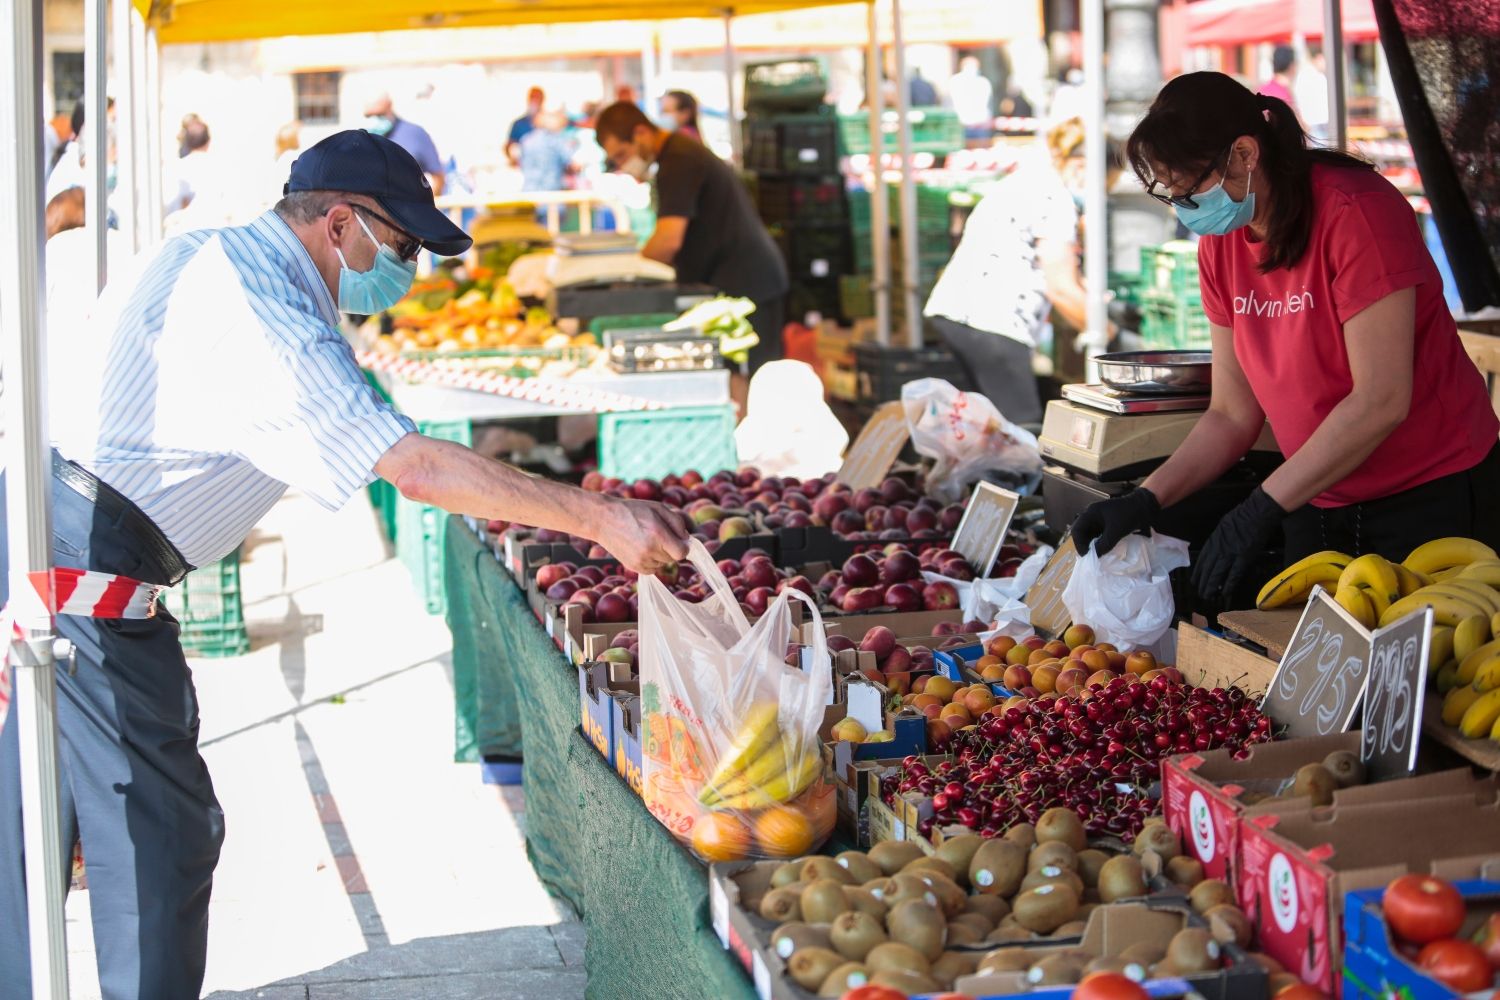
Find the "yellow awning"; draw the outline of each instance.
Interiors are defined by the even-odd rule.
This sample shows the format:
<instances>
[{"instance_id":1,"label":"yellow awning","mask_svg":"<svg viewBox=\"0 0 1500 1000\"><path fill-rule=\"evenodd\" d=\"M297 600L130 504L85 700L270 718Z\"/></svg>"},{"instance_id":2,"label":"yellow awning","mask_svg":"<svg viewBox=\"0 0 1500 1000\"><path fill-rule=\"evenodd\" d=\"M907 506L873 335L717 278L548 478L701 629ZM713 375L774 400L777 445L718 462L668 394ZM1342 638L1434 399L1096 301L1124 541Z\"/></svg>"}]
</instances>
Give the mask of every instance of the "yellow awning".
<instances>
[{"instance_id":1,"label":"yellow awning","mask_svg":"<svg viewBox=\"0 0 1500 1000\"><path fill-rule=\"evenodd\" d=\"M567 0L258 0L133 0L156 28L161 44L236 41L277 37L434 28L456 28L548 23L635 20L670 20L764 13L831 5L829 0Z\"/></svg>"}]
</instances>

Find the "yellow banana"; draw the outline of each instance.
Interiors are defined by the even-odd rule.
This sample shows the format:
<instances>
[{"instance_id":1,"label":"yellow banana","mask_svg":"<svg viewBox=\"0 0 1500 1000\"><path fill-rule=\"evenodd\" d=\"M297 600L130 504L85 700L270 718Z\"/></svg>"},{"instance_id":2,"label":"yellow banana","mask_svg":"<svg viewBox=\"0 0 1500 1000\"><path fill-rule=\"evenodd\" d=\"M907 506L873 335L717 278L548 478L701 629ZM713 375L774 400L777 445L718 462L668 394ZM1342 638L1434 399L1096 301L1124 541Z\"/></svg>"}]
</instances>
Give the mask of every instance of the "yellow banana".
<instances>
[{"instance_id":1,"label":"yellow banana","mask_svg":"<svg viewBox=\"0 0 1500 1000\"><path fill-rule=\"evenodd\" d=\"M1433 607L1434 624L1456 627L1464 618L1483 612L1474 599L1433 592L1432 587L1425 587L1420 590L1395 602L1380 616L1379 625L1383 627L1425 606Z\"/></svg>"},{"instance_id":2,"label":"yellow banana","mask_svg":"<svg viewBox=\"0 0 1500 1000\"><path fill-rule=\"evenodd\" d=\"M1475 540L1461 537L1449 537L1433 540L1419 546L1403 561L1408 568L1431 575L1437 571L1455 566L1466 565L1483 560L1500 560L1500 556L1488 546Z\"/></svg>"},{"instance_id":3,"label":"yellow banana","mask_svg":"<svg viewBox=\"0 0 1500 1000\"><path fill-rule=\"evenodd\" d=\"M1436 673L1434 685L1438 693L1445 695L1458 686L1456 678L1458 665L1456 661L1448 660Z\"/></svg>"},{"instance_id":4,"label":"yellow banana","mask_svg":"<svg viewBox=\"0 0 1500 1000\"><path fill-rule=\"evenodd\" d=\"M722 756L718 766L704 787L702 795L716 795L717 790L745 771L758 758L773 748L773 742L779 741L780 731L777 723L778 713L777 702L758 702L751 707L735 739Z\"/></svg>"},{"instance_id":5,"label":"yellow banana","mask_svg":"<svg viewBox=\"0 0 1500 1000\"><path fill-rule=\"evenodd\" d=\"M1458 577L1465 567L1464 565L1457 565L1434 571L1430 576L1431 583L1442 583Z\"/></svg>"},{"instance_id":6,"label":"yellow banana","mask_svg":"<svg viewBox=\"0 0 1500 1000\"><path fill-rule=\"evenodd\" d=\"M1340 583L1334 595L1334 600L1366 629L1373 629L1378 618L1371 595L1360 587L1350 584Z\"/></svg>"},{"instance_id":7,"label":"yellow banana","mask_svg":"<svg viewBox=\"0 0 1500 1000\"><path fill-rule=\"evenodd\" d=\"M1479 668L1485 660L1492 656L1500 654L1500 638L1484 644L1469 654L1461 660L1457 679L1460 684L1472 684Z\"/></svg>"},{"instance_id":8,"label":"yellow banana","mask_svg":"<svg viewBox=\"0 0 1500 1000\"><path fill-rule=\"evenodd\" d=\"M700 803L712 807L718 802L752 790L768 783L786 770L787 764L784 740L778 740L769 750L751 762L742 772L730 777L721 785L706 785L699 794Z\"/></svg>"},{"instance_id":9,"label":"yellow banana","mask_svg":"<svg viewBox=\"0 0 1500 1000\"><path fill-rule=\"evenodd\" d=\"M1458 579L1474 579L1493 587L1500 588L1500 561L1482 560L1466 565L1458 575Z\"/></svg>"},{"instance_id":10,"label":"yellow banana","mask_svg":"<svg viewBox=\"0 0 1500 1000\"><path fill-rule=\"evenodd\" d=\"M1417 573L1400 563L1391 563L1392 567L1397 577L1402 597L1407 596L1424 586L1434 582L1424 574Z\"/></svg>"},{"instance_id":11,"label":"yellow banana","mask_svg":"<svg viewBox=\"0 0 1500 1000\"><path fill-rule=\"evenodd\" d=\"M1429 671L1436 671L1440 666L1454 659L1455 639L1455 629L1447 626L1434 626L1431 632L1429 647ZM1457 663L1455 661L1454 665L1456 674Z\"/></svg>"},{"instance_id":12,"label":"yellow banana","mask_svg":"<svg viewBox=\"0 0 1500 1000\"><path fill-rule=\"evenodd\" d=\"M1500 612L1500 595L1495 589L1480 581L1473 579L1467 579L1459 575L1439 585L1449 592L1456 593L1465 592L1470 594L1486 606L1486 619Z\"/></svg>"},{"instance_id":13,"label":"yellow banana","mask_svg":"<svg viewBox=\"0 0 1500 1000\"><path fill-rule=\"evenodd\" d=\"M1373 607L1376 620L1393 602L1401 598L1400 586L1396 573L1385 558L1377 554L1367 554L1354 559L1345 567L1338 581L1338 587L1354 586L1366 588Z\"/></svg>"},{"instance_id":14,"label":"yellow banana","mask_svg":"<svg viewBox=\"0 0 1500 1000\"><path fill-rule=\"evenodd\" d=\"M820 772L822 765L821 753L809 743L802 751L794 768L784 770L770 782L719 802L712 808L729 810L746 811L792 800L811 784Z\"/></svg>"},{"instance_id":15,"label":"yellow banana","mask_svg":"<svg viewBox=\"0 0 1500 1000\"><path fill-rule=\"evenodd\" d=\"M1492 741L1500 742L1500 719L1497 720L1490 732L1489 737Z\"/></svg>"},{"instance_id":16,"label":"yellow banana","mask_svg":"<svg viewBox=\"0 0 1500 1000\"><path fill-rule=\"evenodd\" d=\"M1472 686L1480 692L1486 692L1500 688L1500 655L1488 659L1483 662L1477 671Z\"/></svg>"},{"instance_id":17,"label":"yellow banana","mask_svg":"<svg viewBox=\"0 0 1500 1000\"><path fill-rule=\"evenodd\" d=\"M1483 617L1487 620L1494 613L1485 599L1469 590L1458 586L1453 582L1433 584L1417 592L1435 598L1444 598L1465 603L1475 609L1470 613Z\"/></svg>"},{"instance_id":18,"label":"yellow banana","mask_svg":"<svg viewBox=\"0 0 1500 1000\"><path fill-rule=\"evenodd\" d=\"M1468 684L1451 689L1444 698L1442 709L1442 720L1444 724L1455 727L1459 725L1468 709L1479 699L1481 693Z\"/></svg>"},{"instance_id":19,"label":"yellow banana","mask_svg":"<svg viewBox=\"0 0 1500 1000\"><path fill-rule=\"evenodd\" d=\"M1462 735L1468 738L1482 738L1487 737L1500 719L1500 688L1482 694L1465 710L1459 725Z\"/></svg>"},{"instance_id":20,"label":"yellow banana","mask_svg":"<svg viewBox=\"0 0 1500 1000\"><path fill-rule=\"evenodd\" d=\"M1452 656L1461 662L1470 654L1490 639L1489 622L1483 615L1470 615L1459 623L1454 630L1452 645Z\"/></svg>"},{"instance_id":21,"label":"yellow banana","mask_svg":"<svg viewBox=\"0 0 1500 1000\"><path fill-rule=\"evenodd\" d=\"M1309 556L1288 567L1265 584L1257 598L1257 607L1266 610L1285 606L1306 598L1316 584L1331 589L1353 557L1329 549Z\"/></svg>"},{"instance_id":22,"label":"yellow banana","mask_svg":"<svg viewBox=\"0 0 1500 1000\"><path fill-rule=\"evenodd\" d=\"M1500 613L1496 613L1491 619L1490 627L1492 636L1500 636Z\"/></svg>"}]
</instances>

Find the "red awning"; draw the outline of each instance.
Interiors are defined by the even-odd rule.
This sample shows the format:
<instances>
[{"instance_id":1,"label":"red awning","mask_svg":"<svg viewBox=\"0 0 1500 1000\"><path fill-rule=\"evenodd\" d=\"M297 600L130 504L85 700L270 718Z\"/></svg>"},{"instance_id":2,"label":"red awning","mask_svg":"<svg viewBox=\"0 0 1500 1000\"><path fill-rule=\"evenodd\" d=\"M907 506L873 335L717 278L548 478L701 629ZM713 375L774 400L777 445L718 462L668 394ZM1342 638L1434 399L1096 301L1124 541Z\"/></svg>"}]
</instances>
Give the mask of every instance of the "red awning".
<instances>
[{"instance_id":1,"label":"red awning","mask_svg":"<svg viewBox=\"0 0 1500 1000\"><path fill-rule=\"evenodd\" d=\"M1323 0L1201 0L1186 6L1186 45L1191 46L1227 46L1268 42L1288 41L1298 33L1308 39L1321 39L1324 28ZM1379 37L1371 0L1343 0L1342 22L1345 41L1370 41Z\"/></svg>"}]
</instances>

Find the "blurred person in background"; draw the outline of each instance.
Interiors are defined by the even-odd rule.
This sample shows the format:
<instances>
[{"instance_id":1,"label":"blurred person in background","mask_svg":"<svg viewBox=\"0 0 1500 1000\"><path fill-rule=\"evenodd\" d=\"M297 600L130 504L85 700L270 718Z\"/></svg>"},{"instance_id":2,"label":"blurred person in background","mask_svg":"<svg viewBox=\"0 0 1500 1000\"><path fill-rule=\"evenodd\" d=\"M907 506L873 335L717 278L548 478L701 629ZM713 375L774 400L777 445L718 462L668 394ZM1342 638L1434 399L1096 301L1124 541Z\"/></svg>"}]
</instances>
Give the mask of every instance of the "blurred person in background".
<instances>
[{"instance_id":1,"label":"blurred person in background","mask_svg":"<svg viewBox=\"0 0 1500 1000\"><path fill-rule=\"evenodd\" d=\"M980 73L980 62L977 57L970 55L961 58L958 72L949 79L947 87L949 101L965 131L966 138L976 140L987 140L993 137L993 116L992 111L993 87L990 81Z\"/></svg>"},{"instance_id":2,"label":"blurred person in background","mask_svg":"<svg viewBox=\"0 0 1500 1000\"><path fill-rule=\"evenodd\" d=\"M190 126L202 125L202 121L199 115L195 113L188 113L182 118L177 136L178 144L178 158L185 158L192 150L188 144L187 137Z\"/></svg>"},{"instance_id":3,"label":"blurred person in background","mask_svg":"<svg viewBox=\"0 0 1500 1000\"><path fill-rule=\"evenodd\" d=\"M1262 95L1275 98L1283 102L1296 111L1298 106L1292 89L1297 75L1295 51L1289 45L1277 45L1273 51L1272 60L1273 77L1259 87L1257 92Z\"/></svg>"},{"instance_id":4,"label":"blurred person in background","mask_svg":"<svg viewBox=\"0 0 1500 1000\"><path fill-rule=\"evenodd\" d=\"M290 174L291 167L302 150L301 133L302 122L294 119L278 128L274 138L274 159L267 185L269 203L273 204L282 197L283 188Z\"/></svg>"},{"instance_id":5,"label":"blurred person in background","mask_svg":"<svg viewBox=\"0 0 1500 1000\"><path fill-rule=\"evenodd\" d=\"M227 175L227 165L220 156L211 151L211 135L208 125L193 114L184 127L180 142L186 152L169 171L170 176L164 184L164 212L170 229L175 232L199 226L222 225L232 221L229 205L235 185Z\"/></svg>"},{"instance_id":6,"label":"blurred person in background","mask_svg":"<svg viewBox=\"0 0 1500 1000\"><path fill-rule=\"evenodd\" d=\"M443 162L429 133L422 126L399 117L394 110L391 96L383 91L368 103L365 109L366 121L364 130L386 137L410 153L421 167L435 196L443 193L445 175Z\"/></svg>"},{"instance_id":7,"label":"blurred person in background","mask_svg":"<svg viewBox=\"0 0 1500 1000\"><path fill-rule=\"evenodd\" d=\"M937 106L939 102L937 90L931 82L925 79L920 67L914 67L908 84L909 88L908 99L911 107L930 107Z\"/></svg>"},{"instance_id":8,"label":"blurred person in background","mask_svg":"<svg viewBox=\"0 0 1500 1000\"><path fill-rule=\"evenodd\" d=\"M1010 118L1031 118L1035 116L1035 111L1032 105L1013 80L1008 86L999 103L998 112L999 116Z\"/></svg>"},{"instance_id":9,"label":"blurred person in background","mask_svg":"<svg viewBox=\"0 0 1500 1000\"><path fill-rule=\"evenodd\" d=\"M1328 88L1324 55L1320 49L1309 52L1307 60L1298 67L1293 90L1295 101L1294 106L1306 129L1313 137L1321 141L1329 138L1331 117L1329 109Z\"/></svg>"},{"instance_id":10,"label":"blurred person in background","mask_svg":"<svg viewBox=\"0 0 1500 1000\"><path fill-rule=\"evenodd\" d=\"M1030 149L1015 168L989 190L969 216L959 245L932 292L923 311L928 323L952 350L971 381L1012 423L1033 424L1040 422L1042 410L1032 357L1044 338L1053 309L1077 330L1086 328L1086 296L1079 267L1078 216L1071 188L1082 191L1084 130L1081 119L1071 119L1054 126L1045 136L1045 148ZM1111 186L1119 171L1118 148L1108 152Z\"/></svg>"},{"instance_id":11,"label":"blurred person in background","mask_svg":"<svg viewBox=\"0 0 1500 1000\"><path fill-rule=\"evenodd\" d=\"M673 90L664 94L660 102L660 109L664 122L674 131L702 142L698 121L698 101L691 93L680 90Z\"/></svg>"},{"instance_id":12,"label":"blurred person in background","mask_svg":"<svg viewBox=\"0 0 1500 1000\"><path fill-rule=\"evenodd\" d=\"M536 117L535 126L521 139L519 163L523 178L522 192L564 191L570 173L576 144L566 132L567 118L563 110L554 108L542 111Z\"/></svg>"},{"instance_id":13,"label":"blurred person in background","mask_svg":"<svg viewBox=\"0 0 1500 1000\"><path fill-rule=\"evenodd\" d=\"M527 93L526 111L511 124L507 136L505 148L507 157L513 166L520 166L520 143L535 126L535 118L542 110L545 100L545 94L541 87L532 87Z\"/></svg>"},{"instance_id":14,"label":"blurred person in background","mask_svg":"<svg viewBox=\"0 0 1500 1000\"><path fill-rule=\"evenodd\" d=\"M76 133L72 120L76 114L81 124L82 116L82 101L78 101L72 112L57 111L43 126L44 157L43 162L45 171L49 173L61 156L68 143L72 141Z\"/></svg>"},{"instance_id":15,"label":"blurred person in background","mask_svg":"<svg viewBox=\"0 0 1500 1000\"><path fill-rule=\"evenodd\" d=\"M69 187L80 186L84 183L81 166L82 158L82 131L85 119L85 104L80 99L75 105L69 117L69 139L53 155L47 167L46 195L49 200L57 194Z\"/></svg>"}]
</instances>

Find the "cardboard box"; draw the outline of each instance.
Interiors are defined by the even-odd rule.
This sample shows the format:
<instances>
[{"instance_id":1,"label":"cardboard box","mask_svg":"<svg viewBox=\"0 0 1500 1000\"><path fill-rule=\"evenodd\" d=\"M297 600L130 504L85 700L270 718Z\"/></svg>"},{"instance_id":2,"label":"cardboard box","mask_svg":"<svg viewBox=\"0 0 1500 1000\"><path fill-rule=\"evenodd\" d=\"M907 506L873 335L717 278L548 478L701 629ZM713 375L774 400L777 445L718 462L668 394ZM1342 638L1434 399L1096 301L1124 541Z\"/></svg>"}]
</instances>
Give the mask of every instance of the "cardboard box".
<instances>
[{"instance_id":1,"label":"cardboard box","mask_svg":"<svg viewBox=\"0 0 1500 1000\"><path fill-rule=\"evenodd\" d=\"M784 975L784 963L763 945L762 925L768 923L746 908L747 897L767 891L772 875L782 862L776 861L716 863L710 864L709 895L711 925L723 945L751 976L758 997L780 1000L804 1000L808 996Z\"/></svg>"},{"instance_id":2,"label":"cardboard box","mask_svg":"<svg viewBox=\"0 0 1500 1000\"><path fill-rule=\"evenodd\" d=\"M1344 1000L1384 1000L1388 997L1400 997L1404 1000L1446 1000L1454 995L1452 990L1429 976L1402 954L1392 939L1382 914L1381 903L1384 889L1370 889L1350 893L1345 900L1345 943L1342 979ZM1455 937L1467 941L1490 915L1500 911L1500 880L1457 881L1456 887L1464 898L1467 912L1465 922Z\"/></svg>"},{"instance_id":3,"label":"cardboard box","mask_svg":"<svg viewBox=\"0 0 1500 1000\"><path fill-rule=\"evenodd\" d=\"M641 736L642 715L639 695L623 691L613 691L611 699L613 762L617 773L622 777L633 792L639 796L643 793L643 760Z\"/></svg>"},{"instance_id":4,"label":"cardboard box","mask_svg":"<svg viewBox=\"0 0 1500 1000\"><path fill-rule=\"evenodd\" d=\"M591 745L608 761L614 761L616 740L613 693L639 694L638 682L611 676L611 667L617 668L621 665L591 662L576 666L581 706L581 730Z\"/></svg>"},{"instance_id":5,"label":"cardboard box","mask_svg":"<svg viewBox=\"0 0 1500 1000\"><path fill-rule=\"evenodd\" d=\"M1236 687L1257 700L1267 691L1278 666L1277 662L1257 650L1183 621L1178 626L1176 667L1189 685L1209 688Z\"/></svg>"},{"instance_id":6,"label":"cardboard box","mask_svg":"<svg viewBox=\"0 0 1500 1000\"><path fill-rule=\"evenodd\" d=\"M1310 985L1331 996L1343 987L1340 975L1345 896L1354 890L1382 888L1398 875L1415 872L1435 874L1452 880L1478 878L1500 855L1500 807L1480 804L1476 792L1423 799L1415 805L1408 795L1395 801L1377 801L1379 790L1399 783L1363 787L1365 802L1247 817L1241 824L1241 873L1238 900L1255 927L1260 948Z\"/></svg>"}]
</instances>

